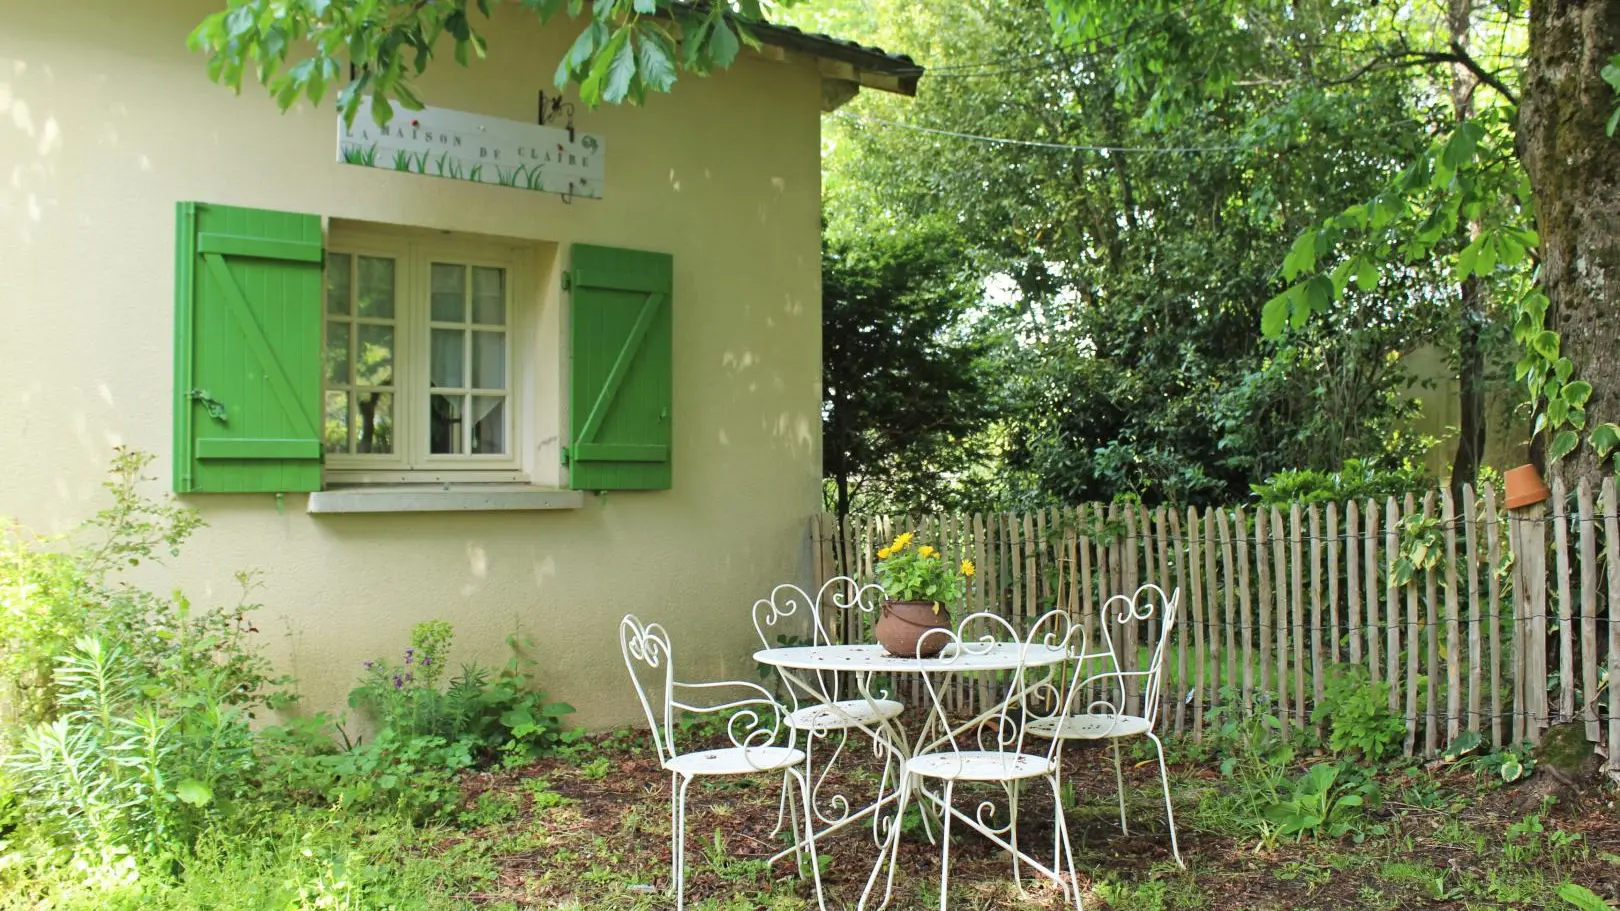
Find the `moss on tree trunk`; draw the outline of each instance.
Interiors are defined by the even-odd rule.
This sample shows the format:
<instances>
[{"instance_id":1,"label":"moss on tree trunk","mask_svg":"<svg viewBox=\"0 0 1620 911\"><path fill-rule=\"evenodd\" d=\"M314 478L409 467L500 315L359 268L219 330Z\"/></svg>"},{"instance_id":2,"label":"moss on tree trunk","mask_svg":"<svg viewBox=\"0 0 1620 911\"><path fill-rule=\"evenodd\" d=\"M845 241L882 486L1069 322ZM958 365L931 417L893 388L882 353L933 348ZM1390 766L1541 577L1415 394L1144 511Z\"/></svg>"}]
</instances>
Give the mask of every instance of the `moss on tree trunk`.
<instances>
[{"instance_id":1,"label":"moss on tree trunk","mask_svg":"<svg viewBox=\"0 0 1620 911\"><path fill-rule=\"evenodd\" d=\"M1614 106L1614 93L1599 75L1610 56L1620 51L1620 0L1535 0L1531 7L1529 53L1517 133L1518 152L1533 186L1541 245L1541 280L1550 304L1547 324L1562 337L1562 352L1573 361L1575 377L1591 382L1594 390L1586 408L1588 427L1607 421L1620 421L1620 323L1614 304L1620 297L1620 142L1605 135L1605 123ZM1598 464L1591 448L1584 445L1565 459L1559 470L1567 482L1597 474Z\"/></svg>"}]
</instances>

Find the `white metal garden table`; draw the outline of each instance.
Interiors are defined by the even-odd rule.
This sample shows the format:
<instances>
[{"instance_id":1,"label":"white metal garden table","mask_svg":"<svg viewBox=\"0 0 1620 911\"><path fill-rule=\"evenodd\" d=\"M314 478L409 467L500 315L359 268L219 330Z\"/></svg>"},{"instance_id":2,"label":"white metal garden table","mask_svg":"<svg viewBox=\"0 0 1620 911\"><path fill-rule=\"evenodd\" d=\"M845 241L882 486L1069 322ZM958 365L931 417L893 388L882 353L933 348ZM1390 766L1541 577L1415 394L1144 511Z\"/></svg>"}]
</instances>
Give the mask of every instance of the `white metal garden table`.
<instances>
[{"instance_id":1,"label":"white metal garden table","mask_svg":"<svg viewBox=\"0 0 1620 911\"><path fill-rule=\"evenodd\" d=\"M992 718L1022 693L1011 686L980 707L979 714L949 730L941 730L930 712L910 735L897 719L869 720L864 712L849 713L828 703L822 674L850 674L861 697L873 706L889 694L873 689L878 677L925 673L991 673L1036 668L1056 668L1071 658L1067 647L1034 643L977 643L958 654L954 643L932 659L904 658L890 655L878 644L832 645L768 648L754 652L755 661L775 668L801 696L822 703L826 711L839 712L850 726L870 734L878 748L890 751L892 761L903 767L906 760L949 742ZM897 799L898 791L889 791L887 770L876 801L850 813L847 798L838 797L847 811L824 830L816 833L817 838L879 811ZM1015 848L975 818L947 806L938 795L922 790L933 806L983 834L1009 852ZM1018 859L1051 878L1060 878L1051 868L1018 850ZM887 853L880 851L867 892L881 870ZM868 895L863 893L859 907L865 909ZM784 850L778 857L794 852L797 846Z\"/></svg>"}]
</instances>

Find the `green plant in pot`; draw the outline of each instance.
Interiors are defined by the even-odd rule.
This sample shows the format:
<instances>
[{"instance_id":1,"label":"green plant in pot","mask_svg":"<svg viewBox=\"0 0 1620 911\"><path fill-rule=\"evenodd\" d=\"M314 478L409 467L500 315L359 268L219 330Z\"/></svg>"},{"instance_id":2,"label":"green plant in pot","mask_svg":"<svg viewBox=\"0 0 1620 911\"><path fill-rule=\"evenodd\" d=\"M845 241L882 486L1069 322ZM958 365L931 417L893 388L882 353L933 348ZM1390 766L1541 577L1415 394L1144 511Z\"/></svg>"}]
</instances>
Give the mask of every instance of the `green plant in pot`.
<instances>
[{"instance_id":1,"label":"green plant in pot","mask_svg":"<svg viewBox=\"0 0 1620 911\"><path fill-rule=\"evenodd\" d=\"M931 657L944 646L947 636L929 636L920 655L917 641L930 629L950 627L951 621L948 605L959 601L975 568L970 559L954 564L931 545L913 546L914 534L906 531L877 553L876 575L887 596L874 632L879 642L889 654L901 657Z\"/></svg>"}]
</instances>

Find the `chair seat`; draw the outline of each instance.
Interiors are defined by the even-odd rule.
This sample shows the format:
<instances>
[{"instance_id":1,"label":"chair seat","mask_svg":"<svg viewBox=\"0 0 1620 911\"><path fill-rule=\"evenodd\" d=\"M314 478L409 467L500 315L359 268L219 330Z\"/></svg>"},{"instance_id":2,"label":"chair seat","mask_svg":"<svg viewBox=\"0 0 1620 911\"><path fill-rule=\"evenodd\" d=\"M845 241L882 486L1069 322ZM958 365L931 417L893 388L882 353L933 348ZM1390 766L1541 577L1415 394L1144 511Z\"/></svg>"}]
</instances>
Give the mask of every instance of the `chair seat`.
<instances>
[{"instance_id":1,"label":"chair seat","mask_svg":"<svg viewBox=\"0 0 1620 911\"><path fill-rule=\"evenodd\" d=\"M917 756L907 760L905 767L908 773L931 778L976 781L1006 781L1023 779L1051 773L1055 766L1045 756L997 751L942 751Z\"/></svg>"},{"instance_id":2,"label":"chair seat","mask_svg":"<svg viewBox=\"0 0 1620 911\"><path fill-rule=\"evenodd\" d=\"M895 718L904 712L904 704L891 700L877 700L855 699L805 707L791 713L786 720L788 726L799 730L814 731L838 730L868 725Z\"/></svg>"},{"instance_id":3,"label":"chair seat","mask_svg":"<svg viewBox=\"0 0 1620 911\"><path fill-rule=\"evenodd\" d=\"M801 750L783 747L733 747L679 754L662 765L666 770L688 776L735 775L782 770L803 763L806 754Z\"/></svg>"},{"instance_id":4,"label":"chair seat","mask_svg":"<svg viewBox=\"0 0 1620 911\"><path fill-rule=\"evenodd\" d=\"M1030 722L1025 729L1031 734L1048 738L1081 739L1105 739L1140 735L1150 731L1151 725L1147 719L1139 716L1106 714L1080 714L1056 718L1041 718Z\"/></svg>"}]
</instances>

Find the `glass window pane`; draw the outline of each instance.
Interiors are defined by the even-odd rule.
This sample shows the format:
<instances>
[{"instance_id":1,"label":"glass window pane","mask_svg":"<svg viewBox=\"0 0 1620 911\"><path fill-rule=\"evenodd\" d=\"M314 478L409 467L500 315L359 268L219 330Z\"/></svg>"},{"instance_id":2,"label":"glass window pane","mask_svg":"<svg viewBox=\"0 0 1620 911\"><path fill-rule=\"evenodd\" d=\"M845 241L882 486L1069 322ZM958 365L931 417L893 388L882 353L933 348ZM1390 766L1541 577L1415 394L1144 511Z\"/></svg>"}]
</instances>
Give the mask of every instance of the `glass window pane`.
<instances>
[{"instance_id":1,"label":"glass window pane","mask_svg":"<svg viewBox=\"0 0 1620 911\"><path fill-rule=\"evenodd\" d=\"M325 359L327 383L334 385L346 385L350 383L350 324L345 322L327 321L326 326Z\"/></svg>"},{"instance_id":2,"label":"glass window pane","mask_svg":"<svg viewBox=\"0 0 1620 911\"><path fill-rule=\"evenodd\" d=\"M349 393L342 391L330 391L325 394L325 412L323 426L323 443L322 447L324 452L345 454L349 452L348 437Z\"/></svg>"},{"instance_id":3,"label":"glass window pane","mask_svg":"<svg viewBox=\"0 0 1620 911\"><path fill-rule=\"evenodd\" d=\"M360 324L356 326L357 342L356 347L355 384L365 386L387 386L392 384L392 364L394 349L394 331L393 326Z\"/></svg>"},{"instance_id":4,"label":"glass window pane","mask_svg":"<svg viewBox=\"0 0 1620 911\"><path fill-rule=\"evenodd\" d=\"M433 263L431 269L431 320L446 322L466 322L466 269L461 265Z\"/></svg>"},{"instance_id":5,"label":"glass window pane","mask_svg":"<svg viewBox=\"0 0 1620 911\"><path fill-rule=\"evenodd\" d=\"M476 454L502 455L506 453L505 396L474 396L472 413L474 422L472 430L472 442L471 451Z\"/></svg>"},{"instance_id":6,"label":"glass window pane","mask_svg":"<svg viewBox=\"0 0 1620 911\"><path fill-rule=\"evenodd\" d=\"M463 434L462 425L465 397L461 395L433 394L430 398L430 451L434 454L459 454L463 452L462 438Z\"/></svg>"},{"instance_id":7,"label":"glass window pane","mask_svg":"<svg viewBox=\"0 0 1620 911\"><path fill-rule=\"evenodd\" d=\"M386 454L394 452L393 394L385 392L356 393L356 453Z\"/></svg>"},{"instance_id":8,"label":"glass window pane","mask_svg":"<svg viewBox=\"0 0 1620 911\"><path fill-rule=\"evenodd\" d=\"M358 260L358 312L361 316L392 319L394 315L395 279L395 265L393 260L383 258L360 256Z\"/></svg>"},{"instance_id":9,"label":"glass window pane","mask_svg":"<svg viewBox=\"0 0 1620 911\"><path fill-rule=\"evenodd\" d=\"M347 254L329 254L326 265L327 288L326 293L326 304L327 312L335 314L348 314L350 310L350 295L352 258Z\"/></svg>"},{"instance_id":10,"label":"glass window pane","mask_svg":"<svg viewBox=\"0 0 1620 911\"><path fill-rule=\"evenodd\" d=\"M465 332L461 330L435 328L431 332L430 373L430 385L439 388L462 388L465 384Z\"/></svg>"},{"instance_id":11,"label":"glass window pane","mask_svg":"<svg viewBox=\"0 0 1620 911\"><path fill-rule=\"evenodd\" d=\"M505 389L505 332L474 331L473 338L472 360L473 364L473 387L483 389Z\"/></svg>"},{"instance_id":12,"label":"glass window pane","mask_svg":"<svg viewBox=\"0 0 1620 911\"><path fill-rule=\"evenodd\" d=\"M504 270L496 268L482 267L474 267L472 271L473 285L473 313L472 322L489 325L504 325L506 321L505 304Z\"/></svg>"}]
</instances>

